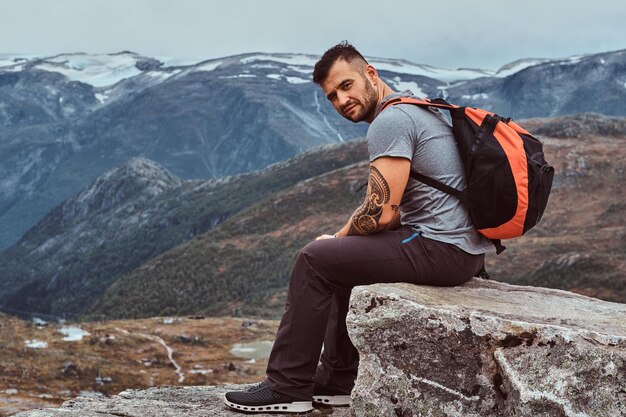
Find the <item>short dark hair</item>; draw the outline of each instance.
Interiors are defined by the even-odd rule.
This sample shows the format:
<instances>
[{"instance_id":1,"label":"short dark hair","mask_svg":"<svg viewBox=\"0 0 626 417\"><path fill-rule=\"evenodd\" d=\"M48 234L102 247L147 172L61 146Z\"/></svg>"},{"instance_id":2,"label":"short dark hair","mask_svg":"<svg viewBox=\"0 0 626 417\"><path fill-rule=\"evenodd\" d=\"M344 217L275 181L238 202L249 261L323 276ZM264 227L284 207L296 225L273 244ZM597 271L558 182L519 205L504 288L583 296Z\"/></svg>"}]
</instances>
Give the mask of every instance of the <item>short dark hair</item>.
<instances>
[{"instance_id":1,"label":"short dark hair","mask_svg":"<svg viewBox=\"0 0 626 417\"><path fill-rule=\"evenodd\" d=\"M313 82L319 85L324 82L328 75L330 68L337 60L342 59L349 63L356 59L361 59L366 65L368 63L360 52L352 45L348 41L344 41L327 50L315 65L313 73Z\"/></svg>"}]
</instances>

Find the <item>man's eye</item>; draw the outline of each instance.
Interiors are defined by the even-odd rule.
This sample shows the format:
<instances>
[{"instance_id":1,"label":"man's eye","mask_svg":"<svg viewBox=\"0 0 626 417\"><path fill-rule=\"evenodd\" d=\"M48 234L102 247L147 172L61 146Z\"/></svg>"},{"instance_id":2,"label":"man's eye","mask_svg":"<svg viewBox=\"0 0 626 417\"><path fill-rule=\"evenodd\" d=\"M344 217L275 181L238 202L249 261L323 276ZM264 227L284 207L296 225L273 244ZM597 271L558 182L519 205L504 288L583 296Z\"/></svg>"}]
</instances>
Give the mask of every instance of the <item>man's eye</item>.
<instances>
[{"instance_id":1,"label":"man's eye","mask_svg":"<svg viewBox=\"0 0 626 417\"><path fill-rule=\"evenodd\" d=\"M343 85L343 90L347 90L348 89L351 87L351 83L347 83Z\"/></svg>"}]
</instances>

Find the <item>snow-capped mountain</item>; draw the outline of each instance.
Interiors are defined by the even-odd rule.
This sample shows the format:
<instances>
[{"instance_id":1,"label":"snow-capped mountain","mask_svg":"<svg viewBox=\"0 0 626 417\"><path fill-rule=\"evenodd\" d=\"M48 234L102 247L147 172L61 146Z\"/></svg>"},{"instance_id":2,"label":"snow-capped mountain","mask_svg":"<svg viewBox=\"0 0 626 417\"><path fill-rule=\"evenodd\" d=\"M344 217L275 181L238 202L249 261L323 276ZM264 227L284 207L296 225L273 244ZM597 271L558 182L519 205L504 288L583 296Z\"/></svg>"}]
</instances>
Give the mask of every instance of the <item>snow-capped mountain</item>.
<instances>
[{"instance_id":1,"label":"snow-capped mountain","mask_svg":"<svg viewBox=\"0 0 626 417\"><path fill-rule=\"evenodd\" d=\"M146 157L158 162L179 178L213 178L259 169L320 144L345 141L364 135L367 125L349 123L337 115L317 86L311 82L312 69L318 57L313 55L252 53L202 61L147 57L127 51L114 54L63 54L47 57L12 54L0 55L0 228L0 249L13 242L49 210L106 171L134 157ZM610 115L626 115L626 50L608 53L580 56L559 60L522 60L504 66L497 71L474 69L450 70L393 59L368 58L388 84L396 90L410 89L417 95L428 97L442 96L458 104L485 107L498 113L520 118L561 115L579 112L595 112Z\"/></svg>"}]
</instances>

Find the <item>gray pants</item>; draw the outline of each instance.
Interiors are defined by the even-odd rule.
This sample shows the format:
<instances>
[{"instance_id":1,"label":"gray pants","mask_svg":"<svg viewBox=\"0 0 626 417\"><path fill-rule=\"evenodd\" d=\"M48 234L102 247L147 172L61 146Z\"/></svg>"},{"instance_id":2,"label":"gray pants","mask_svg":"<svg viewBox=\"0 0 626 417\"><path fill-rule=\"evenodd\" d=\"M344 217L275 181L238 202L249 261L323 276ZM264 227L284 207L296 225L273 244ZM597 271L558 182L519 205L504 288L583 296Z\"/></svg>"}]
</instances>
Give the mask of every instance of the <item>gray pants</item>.
<instances>
[{"instance_id":1,"label":"gray pants","mask_svg":"<svg viewBox=\"0 0 626 417\"><path fill-rule=\"evenodd\" d=\"M292 272L285 309L268 363L267 377L270 387L275 391L308 401L312 398L314 381L327 388L349 393L354 385L358 367L358 354L348 336L345 321L348 309L350 291L354 286L381 283L403 282L439 286L453 286L463 284L477 274L483 265L485 255L471 255L453 245L422 237L411 228L405 226L397 230L384 232L369 236L351 236L342 238L314 241L305 246L298 254ZM320 357L323 343L324 350Z\"/></svg>"}]
</instances>

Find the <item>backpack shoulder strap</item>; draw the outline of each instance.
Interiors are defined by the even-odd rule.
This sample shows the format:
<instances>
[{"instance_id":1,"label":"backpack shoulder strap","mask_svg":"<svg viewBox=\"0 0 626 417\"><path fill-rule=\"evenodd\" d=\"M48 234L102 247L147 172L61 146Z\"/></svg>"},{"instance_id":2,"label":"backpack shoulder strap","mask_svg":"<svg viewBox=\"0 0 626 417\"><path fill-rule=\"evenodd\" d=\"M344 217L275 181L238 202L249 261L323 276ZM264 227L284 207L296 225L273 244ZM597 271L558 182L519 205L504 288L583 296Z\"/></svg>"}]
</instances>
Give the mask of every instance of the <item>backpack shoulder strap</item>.
<instances>
[{"instance_id":1,"label":"backpack shoulder strap","mask_svg":"<svg viewBox=\"0 0 626 417\"><path fill-rule=\"evenodd\" d=\"M434 107L441 108L449 110L460 108L460 106L450 104L442 98L431 99L426 99L422 100L410 97L395 97L385 102L381 108L381 112L386 108L392 105L401 104L411 104L423 107Z\"/></svg>"},{"instance_id":2,"label":"backpack shoulder strap","mask_svg":"<svg viewBox=\"0 0 626 417\"><path fill-rule=\"evenodd\" d=\"M464 192L449 186L434 179L412 170L411 169L410 176L419 181L437 189L448 194L452 195L460 200L461 202L466 203L466 196Z\"/></svg>"}]
</instances>

